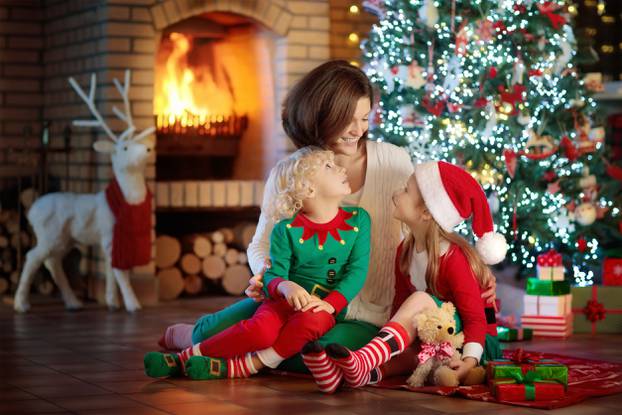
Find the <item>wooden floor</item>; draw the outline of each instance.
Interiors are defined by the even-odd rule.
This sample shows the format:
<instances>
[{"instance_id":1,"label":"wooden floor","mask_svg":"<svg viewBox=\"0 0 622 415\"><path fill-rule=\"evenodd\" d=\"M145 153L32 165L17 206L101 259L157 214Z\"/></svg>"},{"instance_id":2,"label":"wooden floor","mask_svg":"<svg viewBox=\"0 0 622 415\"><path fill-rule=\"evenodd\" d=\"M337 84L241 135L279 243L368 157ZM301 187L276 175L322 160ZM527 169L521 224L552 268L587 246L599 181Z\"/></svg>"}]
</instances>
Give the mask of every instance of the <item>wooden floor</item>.
<instances>
[{"instance_id":1,"label":"wooden floor","mask_svg":"<svg viewBox=\"0 0 622 415\"><path fill-rule=\"evenodd\" d=\"M124 312L109 312L99 305L91 304L81 312L65 312L60 302L34 298L32 311L26 315L16 315L8 305L0 305L0 414L51 413L140 415L147 414L271 414L275 415L338 414L403 414L416 415L452 413L490 415L546 413L556 413L588 415L613 413L622 406L622 395L593 399L569 408L552 411L534 411L521 408L425 394L369 388L355 391L347 390L332 396L324 396L318 393L310 380L272 375L261 375L248 380L220 381L152 380L143 374L142 357L145 352L156 349L156 342L167 323L190 321L201 314L217 309L232 300L228 298L208 298L180 301L146 309L133 316ZM622 335L597 337L576 336L566 341L541 341L526 343L523 347L622 362Z\"/></svg>"}]
</instances>

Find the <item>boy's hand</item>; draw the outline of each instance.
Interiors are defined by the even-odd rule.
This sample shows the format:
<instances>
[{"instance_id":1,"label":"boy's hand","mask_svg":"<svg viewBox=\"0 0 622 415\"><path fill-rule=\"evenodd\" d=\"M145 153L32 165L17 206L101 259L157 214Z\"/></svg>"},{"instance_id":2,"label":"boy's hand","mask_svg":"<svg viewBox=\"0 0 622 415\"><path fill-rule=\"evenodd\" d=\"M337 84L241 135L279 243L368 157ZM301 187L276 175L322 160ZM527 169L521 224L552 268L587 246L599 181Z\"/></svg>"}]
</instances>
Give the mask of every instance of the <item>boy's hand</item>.
<instances>
[{"instance_id":1,"label":"boy's hand","mask_svg":"<svg viewBox=\"0 0 622 415\"><path fill-rule=\"evenodd\" d=\"M261 272L249 279L249 285L245 291L245 294L256 302L262 302L265 298L264 294L262 290L263 286L263 276L266 270L266 269L270 268L271 264L270 260L266 259L264 266Z\"/></svg>"},{"instance_id":2,"label":"boy's hand","mask_svg":"<svg viewBox=\"0 0 622 415\"><path fill-rule=\"evenodd\" d=\"M335 310L333 306L329 303L318 298L319 297L312 296L309 302L301 311L305 312L309 310L313 310L314 314L321 311L325 311L330 314L334 314Z\"/></svg>"},{"instance_id":3,"label":"boy's hand","mask_svg":"<svg viewBox=\"0 0 622 415\"><path fill-rule=\"evenodd\" d=\"M453 369L457 372L458 380L463 381L468 373L472 368L476 367L478 363L476 359L472 357L466 357L462 360L451 361L448 366Z\"/></svg>"},{"instance_id":4,"label":"boy's hand","mask_svg":"<svg viewBox=\"0 0 622 415\"><path fill-rule=\"evenodd\" d=\"M289 305L298 311L307 305L311 299L311 297L305 289L299 285L291 281L284 281L279 284L277 288L278 292L282 294L287 301Z\"/></svg>"}]
</instances>

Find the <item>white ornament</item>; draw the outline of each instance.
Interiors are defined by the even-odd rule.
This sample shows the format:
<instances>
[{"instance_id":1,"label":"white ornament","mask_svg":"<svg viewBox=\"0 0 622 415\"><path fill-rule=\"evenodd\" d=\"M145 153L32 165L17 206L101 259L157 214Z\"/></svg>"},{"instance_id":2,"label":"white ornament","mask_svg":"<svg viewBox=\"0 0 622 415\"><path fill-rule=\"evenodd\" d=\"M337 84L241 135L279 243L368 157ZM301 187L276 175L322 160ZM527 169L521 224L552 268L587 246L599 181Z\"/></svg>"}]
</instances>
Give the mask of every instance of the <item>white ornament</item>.
<instances>
[{"instance_id":1,"label":"white ornament","mask_svg":"<svg viewBox=\"0 0 622 415\"><path fill-rule=\"evenodd\" d=\"M482 133L482 139L487 142L492 135L494 130L497 125L497 116L495 107L492 102L488 102L486 107L486 111L488 115L488 120L485 127L484 131Z\"/></svg>"},{"instance_id":2,"label":"white ornament","mask_svg":"<svg viewBox=\"0 0 622 415\"><path fill-rule=\"evenodd\" d=\"M500 206L500 202L498 196L496 192L492 192L488 197L487 200L492 214L495 214L499 212Z\"/></svg>"},{"instance_id":3,"label":"white ornament","mask_svg":"<svg viewBox=\"0 0 622 415\"><path fill-rule=\"evenodd\" d=\"M596 209L593 204L588 202L584 202L578 206L575 210L575 221L583 226L588 226L594 223L596 219L597 215Z\"/></svg>"},{"instance_id":4,"label":"white ornament","mask_svg":"<svg viewBox=\"0 0 622 415\"><path fill-rule=\"evenodd\" d=\"M513 71L513 75L511 80L511 84L513 85L518 84L523 84L524 73L525 73L526 68L521 58L514 64Z\"/></svg>"},{"instance_id":5,"label":"white ornament","mask_svg":"<svg viewBox=\"0 0 622 415\"><path fill-rule=\"evenodd\" d=\"M419 17L421 20L429 29L433 29L439 18L438 11L435 5L433 0L424 0L424 4L419 10Z\"/></svg>"},{"instance_id":6,"label":"white ornament","mask_svg":"<svg viewBox=\"0 0 622 415\"><path fill-rule=\"evenodd\" d=\"M459 85L461 76L461 70L460 59L456 56L452 57L447 66L447 75L444 81L443 85L443 89L449 94Z\"/></svg>"}]
</instances>

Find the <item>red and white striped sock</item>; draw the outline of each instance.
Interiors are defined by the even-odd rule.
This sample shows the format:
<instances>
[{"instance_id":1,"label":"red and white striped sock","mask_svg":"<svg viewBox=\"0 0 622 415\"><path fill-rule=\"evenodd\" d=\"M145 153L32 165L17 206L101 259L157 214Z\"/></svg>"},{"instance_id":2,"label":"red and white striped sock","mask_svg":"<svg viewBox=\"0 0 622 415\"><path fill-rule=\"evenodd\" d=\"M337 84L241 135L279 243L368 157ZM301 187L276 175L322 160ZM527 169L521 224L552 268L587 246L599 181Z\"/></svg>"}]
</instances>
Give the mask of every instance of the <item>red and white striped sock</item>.
<instances>
[{"instance_id":1,"label":"red and white striped sock","mask_svg":"<svg viewBox=\"0 0 622 415\"><path fill-rule=\"evenodd\" d=\"M202 356L200 349L200 345L196 344L181 351L181 352L177 353L177 355L181 363L182 368L185 373L185 365L189 358L193 356Z\"/></svg>"},{"instance_id":2,"label":"red and white striped sock","mask_svg":"<svg viewBox=\"0 0 622 415\"><path fill-rule=\"evenodd\" d=\"M369 373L374 369L387 362L394 356L401 353L410 343L410 337L404 327L400 324L396 322L389 322L379 331L378 335L371 340L367 345L354 352L338 344L332 344L326 347L328 354L339 368L342 370L345 382L352 387L359 387L374 382L380 372Z\"/></svg>"},{"instance_id":3,"label":"red and white striped sock","mask_svg":"<svg viewBox=\"0 0 622 415\"><path fill-rule=\"evenodd\" d=\"M227 359L227 377L232 378L245 378L249 377L254 374L258 373L252 361L252 353L247 353L246 355L238 357Z\"/></svg>"},{"instance_id":4,"label":"red and white striped sock","mask_svg":"<svg viewBox=\"0 0 622 415\"><path fill-rule=\"evenodd\" d=\"M313 376L316 383L320 391L325 393L332 394L338 389L343 379L343 375L341 369L329 358L321 345L317 342L313 342L306 345L302 352L303 361Z\"/></svg>"}]
</instances>

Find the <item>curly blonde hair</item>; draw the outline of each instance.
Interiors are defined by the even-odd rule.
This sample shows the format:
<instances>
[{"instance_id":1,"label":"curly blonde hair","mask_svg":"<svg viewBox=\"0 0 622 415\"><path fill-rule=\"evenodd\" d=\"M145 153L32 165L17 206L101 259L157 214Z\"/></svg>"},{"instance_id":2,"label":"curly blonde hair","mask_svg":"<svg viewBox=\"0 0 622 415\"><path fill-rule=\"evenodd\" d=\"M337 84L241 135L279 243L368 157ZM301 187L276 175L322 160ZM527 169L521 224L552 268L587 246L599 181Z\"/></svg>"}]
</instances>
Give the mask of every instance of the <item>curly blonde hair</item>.
<instances>
[{"instance_id":1,"label":"curly blonde hair","mask_svg":"<svg viewBox=\"0 0 622 415\"><path fill-rule=\"evenodd\" d=\"M318 170L328 162L334 163L334 153L314 146L307 146L298 150L279 162L273 169L266 185L272 188L273 192L265 192L277 195L271 200L264 200L262 210L275 221L291 217L302 208L303 200L310 195L312 187L311 179Z\"/></svg>"}]
</instances>

